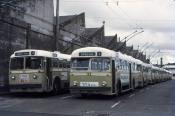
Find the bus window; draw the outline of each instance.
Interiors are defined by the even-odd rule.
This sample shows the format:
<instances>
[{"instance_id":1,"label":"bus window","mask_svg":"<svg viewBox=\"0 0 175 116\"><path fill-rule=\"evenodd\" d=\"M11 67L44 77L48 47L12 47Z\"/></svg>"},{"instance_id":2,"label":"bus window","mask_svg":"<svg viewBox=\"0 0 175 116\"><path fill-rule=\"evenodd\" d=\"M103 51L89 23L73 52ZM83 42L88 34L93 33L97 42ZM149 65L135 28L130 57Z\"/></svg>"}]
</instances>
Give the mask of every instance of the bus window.
<instances>
[{"instance_id":1,"label":"bus window","mask_svg":"<svg viewBox=\"0 0 175 116\"><path fill-rule=\"evenodd\" d=\"M58 66L58 64L59 60L55 58L54 57L51 61L52 63L52 67L57 68Z\"/></svg>"},{"instance_id":2,"label":"bus window","mask_svg":"<svg viewBox=\"0 0 175 116\"><path fill-rule=\"evenodd\" d=\"M91 61L91 70L102 70L102 59L100 58L93 58Z\"/></svg>"},{"instance_id":3,"label":"bus window","mask_svg":"<svg viewBox=\"0 0 175 116\"><path fill-rule=\"evenodd\" d=\"M103 70L109 70L110 68L110 60L108 59L103 59Z\"/></svg>"},{"instance_id":4,"label":"bus window","mask_svg":"<svg viewBox=\"0 0 175 116\"><path fill-rule=\"evenodd\" d=\"M70 62L67 62L67 68L70 68Z\"/></svg>"},{"instance_id":5,"label":"bus window","mask_svg":"<svg viewBox=\"0 0 175 116\"><path fill-rule=\"evenodd\" d=\"M42 64L43 58L39 57L26 57L26 61L25 66L26 69L41 69L42 68Z\"/></svg>"},{"instance_id":6,"label":"bus window","mask_svg":"<svg viewBox=\"0 0 175 116\"><path fill-rule=\"evenodd\" d=\"M13 70L19 69L23 69L24 68L23 64L24 66L24 58L22 57L15 57L17 58L12 58L10 62L10 69Z\"/></svg>"},{"instance_id":7,"label":"bus window","mask_svg":"<svg viewBox=\"0 0 175 116\"><path fill-rule=\"evenodd\" d=\"M63 64L63 68L67 68L67 64L64 60Z\"/></svg>"},{"instance_id":8,"label":"bus window","mask_svg":"<svg viewBox=\"0 0 175 116\"><path fill-rule=\"evenodd\" d=\"M120 70L123 70L123 62L120 58Z\"/></svg>"},{"instance_id":9,"label":"bus window","mask_svg":"<svg viewBox=\"0 0 175 116\"><path fill-rule=\"evenodd\" d=\"M97 59L93 59L91 62L91 70L97 70L98 68L98 63Z\"/></svg>"},{"instance_id":10,"label":"bus window","mask_svg":"<svg viewBox=\"0 0 175 116\"><path fill-rule=\"evenodd\" d=\"M119 71L120 67L120 60L116 59L116 63L115 66L116 64L116 69L118 69Z\"/></svg>"},{"instance_id":11,"label":"bus window","mask_svg":"<svg viewBox=\"0 0 175 116\"><path fill-rule=\"evenodd\" d=\"M59 61L59 68L63 68L63 61Z\"/></svg>"},{"instance_id":12,"label":"bus window","mask_svg":"<svg viewBox=\"0 0 175 116\"><path fill-rule=\"evenodd\" d=\"M91 61L91 70L109 70L110 68L110 60L106 58L93 58Z\"/></svg>"},{"instance_id":13,"label":"bus window","mask_svg":"<svg viewBox=\"0 0 175 116\"><path fill-rule=\"evenodd\" d=\"M89 64L90 58L74 58L76 59L72 59L71 69L72 67L72 69L81 70L88 70L89 68Z\"/></svg>"},{"instance_id":14,"label":"bus window","mask_svg":"<svg viewBox=\"0 0 175 116\"><path fill-rule=\"evenodd\" d=\"M141 71L141 65L137 65L137 71Z\"/></svg>"}]
</instances>

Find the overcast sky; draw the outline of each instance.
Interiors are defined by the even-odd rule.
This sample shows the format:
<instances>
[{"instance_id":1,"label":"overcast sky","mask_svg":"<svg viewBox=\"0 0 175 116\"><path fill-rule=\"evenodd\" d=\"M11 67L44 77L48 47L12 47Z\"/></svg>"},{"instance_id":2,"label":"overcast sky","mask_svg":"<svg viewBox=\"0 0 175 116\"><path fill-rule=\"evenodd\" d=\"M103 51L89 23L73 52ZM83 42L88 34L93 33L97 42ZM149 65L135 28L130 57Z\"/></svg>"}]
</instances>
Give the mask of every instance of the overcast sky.
<instances>
[{"instance_id":1,"label":"overcast sky","mask_svg":"<svg viewBox=\"0 0 175 116\"><path fill-rule=\"evenodd\" d=\"M136 36L128 41L127 45L134 45L135 49L141 48L144 44L147 46L152 45L147 51L146 49L147 54L154 53L160 49L160 53L156 54L154 58L152 58L152 62L155 63L162 57L163 57L165 63L171 62L175 62L175 5L175 0L60 0L60 15L72 15L81 13L85 11L86 19L86 27L101 27L104 20L105 22L105 35L113 35L117 33L122 39L136 30L143 31L138 28L143 28L144 32Z\"/></svg>"}]
</instances>

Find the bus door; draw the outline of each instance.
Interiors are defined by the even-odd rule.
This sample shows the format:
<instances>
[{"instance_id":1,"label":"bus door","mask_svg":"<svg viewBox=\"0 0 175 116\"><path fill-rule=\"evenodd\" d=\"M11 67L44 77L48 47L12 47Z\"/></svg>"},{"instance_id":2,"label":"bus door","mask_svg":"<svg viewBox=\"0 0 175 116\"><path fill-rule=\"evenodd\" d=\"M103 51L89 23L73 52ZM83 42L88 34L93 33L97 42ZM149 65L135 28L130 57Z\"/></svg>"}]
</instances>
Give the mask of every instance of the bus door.
<instances>
[{"instance_id":1,"label":"bus door","mask_svg":"<svg viewBox=\"0 0 175 116\"><path fill-rule=\"evenodd\" d=\"M129 63L129 88L132 88L132 72L131 63Z\"/></svg>"},{"instance_id":2,"label":"bus door","mask_svg":"<svg viewBox=\"0 0 175 116\"><path fill-rule=\"evenodd\" d=\"M48 83L47 81L48 87L48 89L51 88L52 84L52 77L51 64L51 59L49 58L47 58L46 67L46 72L48 79Z\"/></svg>"},{"instance_id":3,"label":"bus door","mask_svg":"<svg viewBox=\"0 0 175 116\"><path fill-rule=\"evenodd\" d=\"M115 91L116 83L115 85L116 77L115 64L115 60L112 60L112 93L115 93Z\"/></svg>"}]
</instances>

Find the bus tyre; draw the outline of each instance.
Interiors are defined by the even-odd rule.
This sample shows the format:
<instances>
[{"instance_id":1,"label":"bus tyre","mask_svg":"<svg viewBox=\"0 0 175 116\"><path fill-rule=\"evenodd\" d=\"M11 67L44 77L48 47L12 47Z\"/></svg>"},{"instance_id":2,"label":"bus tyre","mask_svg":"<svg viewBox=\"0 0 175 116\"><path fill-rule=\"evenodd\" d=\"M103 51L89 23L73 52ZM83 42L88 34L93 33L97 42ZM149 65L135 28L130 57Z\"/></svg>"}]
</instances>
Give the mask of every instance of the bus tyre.
<instances>
[{"instance_id":1,"label":"bus tyre","mask_svg":"<svg viewBox=\"0 0 175 116\"><path fill-rule=\"evenodd\" d=\"M60 83L61 85L60 80L61 79L57 78L54 80L53 87L53 93L54 95L58 94L61 90L61 86Z\"/></svg>"}]
</instances>

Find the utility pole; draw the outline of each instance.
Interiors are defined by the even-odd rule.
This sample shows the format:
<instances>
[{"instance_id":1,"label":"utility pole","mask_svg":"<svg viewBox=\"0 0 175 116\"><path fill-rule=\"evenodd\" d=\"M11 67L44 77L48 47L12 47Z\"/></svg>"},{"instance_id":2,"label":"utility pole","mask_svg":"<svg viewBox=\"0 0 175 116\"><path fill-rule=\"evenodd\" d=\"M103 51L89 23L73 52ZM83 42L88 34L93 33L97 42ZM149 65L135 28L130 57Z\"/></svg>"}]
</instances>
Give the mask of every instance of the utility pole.
<instances>
[{"instance_id":1,"label":"utility pole","mask_svg":"<svg viewBox=\"0 0 175 116\"><path fill-rule=\"evenodd\" d=\"M54 50L57 51L58 51L58 44L59 40L58 42L59 38L59 0L56 0L56 16L55 23L55 27L54 31L55 29L54 36L55 42L54 43L55 45Z\"/></svg>"},{"instance_id":2,"label":"utility pole","mask_svg":"<svg viewBox=\"0 0 175 116\"><path fill-rule=\"evenodd\" d=\"M160 67L163 67L163 58L161 56L160 61Z\"/></svg>"}]
</instances>

